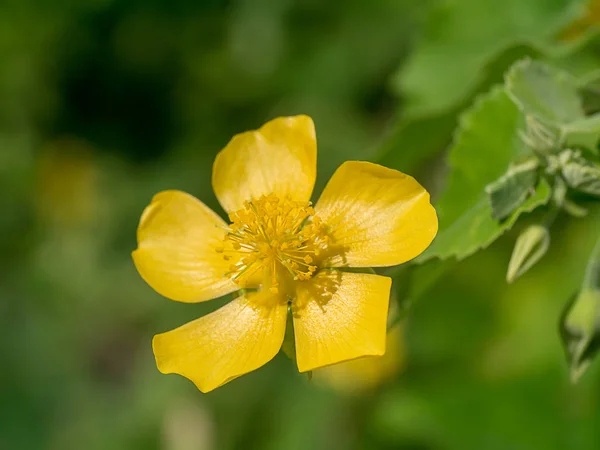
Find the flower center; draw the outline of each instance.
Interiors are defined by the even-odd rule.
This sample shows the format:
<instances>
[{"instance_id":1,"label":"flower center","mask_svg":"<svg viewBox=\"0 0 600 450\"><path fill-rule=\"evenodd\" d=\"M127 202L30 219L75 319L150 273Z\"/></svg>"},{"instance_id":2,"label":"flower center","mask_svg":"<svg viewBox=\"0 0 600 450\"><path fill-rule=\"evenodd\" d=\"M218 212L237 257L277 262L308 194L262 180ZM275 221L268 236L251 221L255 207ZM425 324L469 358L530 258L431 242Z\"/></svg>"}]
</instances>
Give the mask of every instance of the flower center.
<instances>
[{"instance_id":1,"label":"flower center","mask_svg":"<svg viewBox=\"0 0 600 450\"><path fill-rule=\"evenodd\" d=\"M229 214L231 223L225 236L223 248L218 249L226 260L231 260L230 272L226 274L239 284L247 284L252 277L267 275L267 281L273 293L279 293L280 279L309 280L317 270L316 259L321 252L326 249L328 241L324 226L312 207L310 203L296 202L286 198L281 199L272 194L245 202L244 208Z\"/></svg>"}]
</instances>

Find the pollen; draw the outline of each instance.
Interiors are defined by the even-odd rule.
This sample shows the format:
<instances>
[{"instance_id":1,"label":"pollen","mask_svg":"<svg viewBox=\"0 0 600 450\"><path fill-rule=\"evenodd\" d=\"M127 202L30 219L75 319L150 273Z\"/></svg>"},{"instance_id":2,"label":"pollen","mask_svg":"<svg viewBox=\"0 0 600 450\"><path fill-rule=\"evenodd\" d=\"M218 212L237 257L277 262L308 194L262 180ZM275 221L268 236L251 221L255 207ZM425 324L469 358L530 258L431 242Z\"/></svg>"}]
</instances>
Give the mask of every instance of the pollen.
<instances>
[{"instance_id":1,"label":"pollen","mask_svg":"<svg viewBox=\"0 0 600 450\"><path fill-rule=\"evenodd\" d=\"M280 292L280 284L285 280L302 281L310 279L317 270L318 256L327 248L328 240L325 227L310 203L295 202L287 198L280 198L272 194L245 202L244 208L230 214L229 218L231 222L227 230L223 246L217 249L230 264L230 271L226 274L239 284L257 275L262 277L263 283L267 284L271 292L276 294Z\"/></svg>"}]
</instances>

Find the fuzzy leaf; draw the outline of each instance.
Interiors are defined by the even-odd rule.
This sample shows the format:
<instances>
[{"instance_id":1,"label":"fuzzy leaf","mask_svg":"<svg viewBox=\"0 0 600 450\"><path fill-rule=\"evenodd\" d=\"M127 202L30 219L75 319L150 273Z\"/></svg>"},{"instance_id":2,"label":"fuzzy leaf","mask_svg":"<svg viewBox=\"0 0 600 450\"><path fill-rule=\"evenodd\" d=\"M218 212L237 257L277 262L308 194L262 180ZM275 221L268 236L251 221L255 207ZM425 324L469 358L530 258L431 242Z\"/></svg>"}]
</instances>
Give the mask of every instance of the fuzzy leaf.
<instances>
[{"instance_id":1,"label":"fuzzy leaf","mask_svg":"<svg viewBox=\"0 0 600 450\"><path fill-rule=\"evenodd\" d=\"M576 79L566 72L549 66L539 61L524 59L514 64L506 75L505 80L507 93L525 114L533 116L544 123L551 124L564 124L579 120L585 117L580 97L578 93L578 85Z\"/></svg>"},{"instance_id":2,"label":"fuzzy leaf","mask_svg":"<svg viewBox=\"0 0 600 450\"><path fill-rule=\"evenodd\" d=\"M600 114L594 114L594 115L577 120L568 124L563 127L563 132L565 145L571 147L582 147L585 149L589 150L594 154L598 155L598 144L600 140Z\"/></svg>"},{"instance_id":3,"label":"fuzzy leaf","mask_svg":"<svg viewBox=\"0 0 600 450\"><path fill-rule=\"evenodd\" d=\"M568 186L577 191L593 196L600 197L600 167L587 162L584 160L581 159L567 162L562 168L562 174Z\"/></svg>"},{"instance_id":4,"label":"fuzzy leaf","mask_svg":"<svg viewBox=\"0 0 600 450\"><path fill-rule=\"evenodd\" d=\"M511 166L507 172L497 180L486 187L486 192L488 193L492 210L492 217L497 220L502 220L507 217L526 200L527 197L532 193L537 181L539 164L537 159L532 159L518 165Z\"/></svg>"},{"instance_id":5,"label":"fuzzy leaf","mask_svg":"<svg viewBox=\"0 0 600 450\"><path fill-rule=\"evenodd\" d=\"M545 181L541 181L535 189L535 193L523 203L500 224L492 216L492 209L487 195L484 191L486 186L501 177L512 162L521 158L531 156L521 140L518 132L523 122L523 116L501 87L496 87L486 95L479 98L472 107L461 116L460 125L448 155L450 171L447 187L436 206L440 222L440 230L432 245L416 261L422 262L434 257L445 258L454 256L461 259L490 244L513 225L522 212L529 211L549 200L551 189Z\"/></svg>"},{"instance_id":6,"label":"fuzzy leaf","mask_svg":"<svg viewBox=\"0 0 600 450\"><path fill-rule=\"evenodd\" d=\"M464 259L479 250L487 247L515 224L519 216L523 213L530 212L539 206L546 204L550 200L551 192L549 184L542 179L536 189L534 194L523 203L503 222L496 221L492 216L492 210L486 195L482 195L478 203L437 236L433 243L416 261L423 262L433 257L437 257L442 259L454 256L459 260Z\"/></svg>"}]
</instances>

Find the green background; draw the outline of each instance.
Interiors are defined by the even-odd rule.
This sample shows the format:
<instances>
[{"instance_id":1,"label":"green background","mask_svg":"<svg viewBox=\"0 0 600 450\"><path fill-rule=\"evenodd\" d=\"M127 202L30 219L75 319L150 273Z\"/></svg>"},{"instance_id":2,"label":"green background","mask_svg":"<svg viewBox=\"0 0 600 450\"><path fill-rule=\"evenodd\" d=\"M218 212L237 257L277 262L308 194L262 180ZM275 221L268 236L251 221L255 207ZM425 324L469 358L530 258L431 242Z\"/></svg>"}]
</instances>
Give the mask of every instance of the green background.
<instances>
[{"instance_id":1,"label":"green background","mask_svg":"<svg viewBox=\"0 0 600 450\"><path fill-rule=\"evenodd\" d=\"M182 377L161 375L155 367L150 343L153 334L171 329L219 307L225 299L197 305L178 304L160 297L141 280L130 259L138 218L154 193L166 189L184 189L222 213L210 188L212 159L234 133L256 128L277 115L309 114L315 120L319 150L317 195L337 166L347 159L372 160L415 175L438 199L445 187L445 154L460 112L497 81L514 60L524 56L539 57L579 75L600 68L600 48L595 29L600 7L573 0L395 0L328 2L313 0L86 0L0 0L0 449L98 450L295 449L529 450L534 449L600 449L600 371L596 363L577 385L571 385L557 327L565 302L577 291L597 230L598 211L579 221L561 216L552 229L552 248L542 262L511 286L505 283L506 266L522 223L483 252L446 266L444 275L414 298L405 324L406 368L384 384L359 395L343 394L298 374L294 365L282 353L264 367L205 395ZM481 147L480 165L493 145ZM400 300L405 291L401 277L396 284ZM430 261L420 270L426 274L436 269Z\"/></svg>"}]
</instances>

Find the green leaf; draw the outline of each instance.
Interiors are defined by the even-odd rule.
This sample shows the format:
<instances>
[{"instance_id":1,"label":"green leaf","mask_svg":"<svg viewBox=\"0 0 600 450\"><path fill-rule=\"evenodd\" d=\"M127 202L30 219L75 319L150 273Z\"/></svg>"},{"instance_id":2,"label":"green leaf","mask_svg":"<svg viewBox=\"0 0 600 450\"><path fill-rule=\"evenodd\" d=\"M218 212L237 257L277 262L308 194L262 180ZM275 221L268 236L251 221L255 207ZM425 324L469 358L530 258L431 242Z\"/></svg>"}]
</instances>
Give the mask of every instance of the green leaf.
<instances>
[{"instance_id":1,"label":"green leaf","mask_svg":"<svg viewBox=\"0 0 600 450\"><path fill-rule=\"evenodd\" d=\"M600 347L600 236L590 257L581 289L573 301L567 308L561 322L561 336L570 366L571 378L574 382L578 380L588 367Z\"/></svg>"},{"instance_id":2,"label":"green leaf","mask_svg":"<svg viewBox=\"0 0 600 450\"><path fill-rule=\"evenodd\" d=\"M598 144L600 140L600 114L594 114L594 115L577 120L566 125L562 128L563 132L565 146L572 147L582 147L585 149L590 150L593 154L598 155Z\"/></svg>"},{"instance_id":3,"label":"green leaf","mask_svg":"<svg viewBox=\"0 0 600 450\"><path fill-rule=\"evenodd\" d=\"M577 191L590 195L600 197L600 167L592 164L586 161L581 158L581 159L568 162L562 168L562 175L568 186Z\"/></svg>"},{"instance_id":4,"label":"green leaf","mask_svg":"<svg viewBox=\"0 0 600 450\"><path fill-rule=\"evenodd\" d=\"M506 75L505 80L507 93L525 114L533 116L545 124L565 124L581 119L585 117L581 100L578 93L578 84L576 79L566 72L549 66L539 61L524 59L514 64Z\"/></svg>"},{"instance_id":5,"label":"green leaf","mask_svg":"<svg viewBox=\"0 0 600 450\"><path fill-rule=\"evenodd\" d=\"M406 113L410 116L432 114L447 110L458 104L471 94L486 74L487 65L500 53L511 47L523 44L554 52L557 48L553 41L559 31L583 14L583 0L467 0L450 2L440 2L431 12L421 38L406 62L393 79L394 88L407 100Z\"/></svg>"},{"instance_id":6,"label":"green leaf","mask_svg":"<svg viewBox=\"0 0 600 450\"><path fill-rule=\"evenodd\" d=\"M481 196L480 201L446 229L439 233L433 243L415 262L421 263L435 256L442 259L454 256L459 260L464 259L479 250L487 247L515 224L519 216L523 213L530 212L539 206L546 204L551 196L550 186L543 178L532 195L503 222L499 222L493 219L491 206L485 194Z\"/></svg>"},{"instance_id":7,"label":"green leaf","mask_svg":"<svg viewBox=\"0 0 600 450\"><path fill-rule=\"evenodd\" d=\"M525 273L539 261L546 253L550 244L550 235L548 230L545 226L539 225L532 225L525 229L518 237L509 263L507 274L507 282L511 283L517 278Z\"/></svg>"},{"instance_id":8,"label":"green leaf","mask_svg":"<svg viewBox=\"0 0 600 450\"><path fill-rule=\"evenodd\" d=\"M448 153L448 163L450 170L447 186L436 206L440 220L442 230L478 203L486 186L503 175L511 163L518 158L532 156L519 137L518 132L523 120L523 116L501 87L497 86L488 93L477 98L472 107L464 112L459 119L459 125L454 138L454 142Z\"/></svg>"},{"instance_id":9,"label":"green leaf","mask_svg":"<svg viewBox=\"0 0 600 450\"><path fill-rule=\"evenodd\" d=\"M511 166L507 172L497 180L486 187L486 192L488 193L492 210L492 217L497 220L501 220L507 217L524 202L528 195L532 192L537 182L539 163L537 159L533 158L523 163L517 165Z\"/></svg>"},{"instance_id":10,"label":"green leaf","mask_svg":"<svg viewBox=\"0 0 600 450\"><path fill-rule=\"evenodd\" d=\"M533 194L502 223L498 223L492 216L492 210L488 197L484 191L486 186L501 177L512 162L531 155L519 136L519 130L523 122L523 116L501 87L495 87L492 91L476 100L475 104L460 117L460 125L448 156L450 171L447 187L436 206L440 222L440 229L436 238L428 250L416 260L422 262L433 257L446 258L453 256L461 259L490 244L499 236L512 226L522 212L529 211L548 201L551 189L545 181L541 181Z\"/></svg>"}]
</instances>

